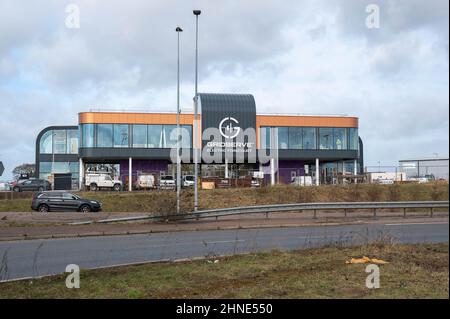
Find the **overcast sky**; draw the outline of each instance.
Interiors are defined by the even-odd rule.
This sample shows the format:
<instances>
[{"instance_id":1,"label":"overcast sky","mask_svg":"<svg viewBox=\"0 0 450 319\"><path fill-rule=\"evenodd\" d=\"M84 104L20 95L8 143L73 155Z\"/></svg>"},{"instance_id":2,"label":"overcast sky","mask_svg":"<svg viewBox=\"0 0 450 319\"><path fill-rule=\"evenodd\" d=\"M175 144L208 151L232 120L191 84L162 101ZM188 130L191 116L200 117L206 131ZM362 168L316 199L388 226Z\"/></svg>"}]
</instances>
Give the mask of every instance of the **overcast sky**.
<instances>
[{"instance_id":1,"label":"overcast sky","mask_svg":"<svg viewBox=\"0 0 450 319\"><path fill-rule=\"evenodd\" d=\"M201 9L199 28L199 92L250 93L255 95L258 113L343 114L360 117L360 133L365 145L365 165L396 165L398 160L415 156L430 157L449 154L449 33L448 0L401 0L393 1L337 0L289 1L243 0L173 1L169 0L123 1L0 0L0 158L6 166L6 172L0 179L9 179L14 166L26 162L34 162L35 140L39 131L50 125L77 125L77 112L95 109L151 110L176 110L176 25L185 29L181 36L181 100L183 109L192 109L194 78L195 21L191 9ZM80 10L80 28L66 28L67 4L76 4ZM380 10L379 28L368 28L366 6L372 3L377 4Z\"/></svg>"}]
</instances>

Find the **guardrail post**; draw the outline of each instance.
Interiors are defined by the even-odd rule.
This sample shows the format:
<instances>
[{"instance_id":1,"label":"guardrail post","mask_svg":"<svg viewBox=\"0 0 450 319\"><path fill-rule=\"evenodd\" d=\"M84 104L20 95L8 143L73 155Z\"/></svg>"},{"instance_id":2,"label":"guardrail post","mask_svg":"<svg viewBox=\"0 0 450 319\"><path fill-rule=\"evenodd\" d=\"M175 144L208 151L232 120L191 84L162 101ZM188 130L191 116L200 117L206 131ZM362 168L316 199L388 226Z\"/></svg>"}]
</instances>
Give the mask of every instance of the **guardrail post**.
<instances>
[{"instance_id":1,"label":"guardrail post","mask_svg":"<svg viewBox=\"0 0 450 319\"><path fill-rule=\"evenodd\" d=\"M347 218L347 209L344 209L344 217Z\"/></svg>"},{"instance_id":2,"label":"guardrail post","mask_svg":"<svg viewBox=\"0 0 450 319\"><path fill-rule=\"evenodd\" d=\"M430 216L432 219L433 215L433 211L434 211L433 207L431 207L430 212Z\"/></svg>"},{"instance_id":3,"label":"guardrail post","mask_svg":"<svg viewBox=\"0 0 450 319\"><path fill-rule=\"evenodd\" d=\"M266 215L266 219L268 219L269 215L269 212L266 212L265 215Z\"/></svg>"},{"instance_id":4,"label":"guardrail post","mask_svg":"<svg viewBox=\"0 0 450 319\"><path fill-rule=\"evenodd\" d=\"M406 218L406 208L403 208L403 218Z\"/></svg>"},{"instance_id":5,"label":"guardrail post","mask_svg":"<svg viewBox=\"0 0 450 319\"><path fill-rule=\"evenodd\" d=\"M313 213L313 219L317 219L316 211L314 208Z\"/></svg>"},{"instance_id":6,"label":"guardrail post","mask_svg":"<svg viewBox=\"0 0 450 319\"><path fill-rule=\"evenodd\" d=\"M376 219L377 217L377 212L375 207L373 210L373 218Z\"/></svg>"}]
</instances>

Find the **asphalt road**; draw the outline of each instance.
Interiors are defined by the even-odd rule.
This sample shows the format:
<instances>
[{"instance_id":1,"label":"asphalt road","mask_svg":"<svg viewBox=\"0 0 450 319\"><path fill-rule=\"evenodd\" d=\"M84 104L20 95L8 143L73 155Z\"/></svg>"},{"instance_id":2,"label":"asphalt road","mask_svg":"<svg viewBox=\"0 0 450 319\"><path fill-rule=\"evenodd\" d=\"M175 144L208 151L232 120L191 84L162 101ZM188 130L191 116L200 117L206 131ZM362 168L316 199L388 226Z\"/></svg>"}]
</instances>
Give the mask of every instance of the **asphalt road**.
<instances>
[{"instance_id":1,"label":"asphalt road","mask_svg":"<svg viewBox=\"0 0 450 319\"><path fill-rule=\"evenodd\" d=\"M449 241L449 226L447 221L438 223L347 225L281 228L246 229L211 231L191 231L138 235L93 237L58 239L0 242L0 281L63 273L68 264L76 264L85 269L144 262L170 260L199 257L211 257L223 255L261 251L273 249L290 250L324 246L329 244L342 245L355 245L369 242L381 238L390 239L397 243L433 243Z\"/></svg>"}]
</instances>

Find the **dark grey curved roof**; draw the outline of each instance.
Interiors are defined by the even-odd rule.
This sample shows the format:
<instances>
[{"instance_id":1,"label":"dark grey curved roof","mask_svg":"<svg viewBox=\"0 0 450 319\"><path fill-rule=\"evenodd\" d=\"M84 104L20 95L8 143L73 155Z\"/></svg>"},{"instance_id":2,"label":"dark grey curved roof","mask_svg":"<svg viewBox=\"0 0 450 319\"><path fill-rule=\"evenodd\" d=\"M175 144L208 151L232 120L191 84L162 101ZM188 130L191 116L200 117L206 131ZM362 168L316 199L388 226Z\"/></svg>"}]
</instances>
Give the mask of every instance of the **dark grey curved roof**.
<instances>
[{"instance_id":1,"label":"dark grey curved roof","mask_svg":"<svg viewBox=\"0 0 450 319\"><path fill-rule=\"evenodd\" d=\"M249 94L228 94L206 93L199 93L200 101L201 101L202 113L204 110L211 111L226 108L231 111L246 109L247 111L256 113L256 106L255 101L253 95Z\"/></svg>"}]
</instances>

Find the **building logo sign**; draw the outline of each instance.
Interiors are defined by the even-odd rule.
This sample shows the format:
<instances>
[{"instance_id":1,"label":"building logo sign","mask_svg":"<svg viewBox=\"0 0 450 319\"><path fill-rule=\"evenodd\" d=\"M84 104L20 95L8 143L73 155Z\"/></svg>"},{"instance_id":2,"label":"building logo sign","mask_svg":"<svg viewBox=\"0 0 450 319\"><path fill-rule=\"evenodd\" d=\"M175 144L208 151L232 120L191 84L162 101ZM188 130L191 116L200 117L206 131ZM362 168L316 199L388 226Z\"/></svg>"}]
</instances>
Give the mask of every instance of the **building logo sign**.
<instances>
[{"instance_id":1,"label":"building logo sign","mask_svg":"<svg viewBox=\"0 0 450 319\"><path fill-rule=\"evenodd\" d=\"M224 117L226 118L222 119L219 125L219 130L222 136L226 138L227 139L232 139L239 135L241 129L238 125L239 123L235 118L231 117Z\"/></svg>"}]
</instances>

